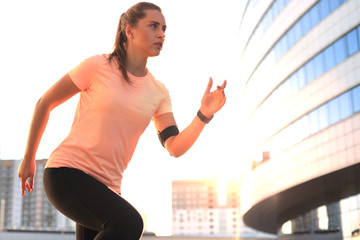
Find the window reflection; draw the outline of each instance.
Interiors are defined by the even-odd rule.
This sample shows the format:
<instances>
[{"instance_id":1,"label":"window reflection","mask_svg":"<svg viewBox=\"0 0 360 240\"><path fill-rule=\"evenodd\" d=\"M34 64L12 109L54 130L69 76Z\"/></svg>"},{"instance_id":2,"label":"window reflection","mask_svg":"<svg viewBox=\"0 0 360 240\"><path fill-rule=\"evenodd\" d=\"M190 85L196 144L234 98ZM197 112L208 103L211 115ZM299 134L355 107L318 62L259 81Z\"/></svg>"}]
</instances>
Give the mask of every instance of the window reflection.
<instances>
[{"instance_id":1,"label":"window reflection","mask_svg":"<svg viewBox=\"0 0 360 240\"><path fill-rule=\"evenodd\" d=\"M318 113L319 111L319 130L325 129L325 128L329 126L329 120L328 109L328 105L326 104L320 107Z\"/></svg>"},{"instance_id":2,"label":"window reflection","mask_svg":"<svg viewBox=\"0 0 360 240\"><path fill-rule=\"evenodd\" d=\"M320 76L325 72L324 69L324 65L323 54L318 54L314 59L314 78L318 78Z\"/></svg>"},{"instance_id":3,"label":"window reflection","mask_svg":"<svg viewBox=\"0 0 360 240\"><path fill-rule=\"evenodd\" d=\"M273 3L266 12L256 27L252 35L249 39L247 43L247 44L252 41L259 39L261 36L268 28L275 19L280 13L283 9L290 1L291 0L275 0ZM249 1L248 7L253 7L257 4L257 0L253 0ZM251 11L247 11L245 12L249 12Z\"/></svg>"},{"instance_id":4,"label":"window reflection","mask_svg":"<svg viewBox=\"0 0 360 240\"><path fill-rule=\"evenodd\" d=\"M305 64L306 79L306 83L309 84L314 78L315 80L315 76L314 71L315 73L314 63L313 61L309 61L309 62Z\"/></svg>"},{"instance_id":5,"label":"window reflection","mask_svg":"<svg viewBox=\"0 0 360 240\"><path fill-rule=\"evenodd\" d=\"M269 50L264 58L256 68L253 73L252 77L248 81L255 76L257 71L262 72L264 66L271 67L271 64L268 64L278 60L304 36L314 27L321 21L338 8L342 4L348 0L320 0L293 25L279 40L274 46L273 48ZM254 33L250 38L249 42L254 40L258 38L265 30L260 34L256 29ZM345 46L342 42L338 43L340 49ZM345 58L340 58L339 62L343 61ZM268 56L275 56L275 60L274 58ZM344 42L344 39L340 40ZM262 22L259 24L262 25Z\"/></svg>"},{"instance_id":6,"label":"window reflection","mask_svg":"<svg viewBox=\"0 0 360 240\"><path fill-rule=\"evenodd\" d=\"M357 38L357 36L356 29L355 29L349 33L346 37L348 49L348 55L350 56L356 53L359 49L359 42Z\"/></svg>"},{"instance_id":7,"label":"window reflection","mask_svg":"<svg viewBox=\"0 0 360 240\"><path fill-rule=\"evenodd\" d=\"M307 62L294 73L286 79L276 88L264 102L260 109L263 109L270 105L274 106L284 102L293 95L294 95L304 87L334 67L353 55L355 53L359 52L360 48L360 40L357 36L360 31L360 25L358 27L352 30L344 36L339 39L325 49ZM359 112L359 97L358 88L355 88L352 93L345 94L340 97L333 100L328 103L329 110L328 123L333 124L348 117L355 112ZM316 132L320 129L317 123L310 121L311 134ZM353 99L351 99L351 94L353 95ZM314 118L313 116L309 118Z\"/></svg>"},{"instance_id":8,"label":"window reflection","mask_svg":"<svg viewBox=\"0 0 360 240\"><path fill-rule=\"evenodd\" d=\"M336 41L334 45L334 49L336 54L335 63L336 65L342 62L346 59L346 55L347 51L346 50L345 40L346 39L342 38L337 41Z\"/></svg>"},{"instance_id":9,"label":"window reflection","mask_svg":"<svg viewBox=\"0 0 360 240\"><path fill-rule=\"evenodd\" d=\"M325 66L324 71L328 71L329 70L335 66L335 57L334 46L332 45L328 47L328 48L324 50L324 54Z\"/></svg>"},{"instance_id":10,"label":"window reflection","mask_svg":"<svg viewBox=\"0 0 360 240\"><path fill-rule=\"evenodd\" d=\"M353 107L353 111L356 112L360 111L360 88L358 87L359 88L355 88L352 92L352 99Z\"/></svg>"},{"instance_id":11,"label":"window reflection","mask_svg":"<svg viewBox=\"0 0 360 240\"><path fill-rule=\"evenodd\" d=\"M329 109L329 114L330 112L329 119L329 124L334 124L339 121L340 121L340 115L339 100L340 99L336 98L332 100L328 103Z\"/></svg>"},{"instance_id":12,"label":"window reflection","mask_svg":"<svg viewBox=\"0 0 360 240\"><path fill-rule=\"evenodd\" d=\"M319 125L318 116L319 112L317 111L312 111L309 115L309 122L310 130L310 134L315 134L319 129Z\"/></svg>"},{"instance_id":13,"label":"window reflection","mask_svg":"<svg viewBox=\"0 0 360 240\"><path fill-rule=\"evenodd\" d=\"M330 204L321 206L315 209L285 223L281 230L281 234L307 234L316 236L316 235L325 233L332 234L339 236L343 239L352 239L359 236L360 212L360 194L355 195ZM328 235L329 239L332 235Z\"/></svg>"},{"instance_id":14,"label":"window reflection","mask_svg":"<svg viewBox=\"0 0 360 240\"><path fill-rule=\"evenodd\" d=\"M302 19L301 21L302 31L304 34L302 35L304 35L308 32L309 32L312 26L311 27L311 23L310 14L305 14Z\"/></svg>"},{"instance_id":15,"label":"window reflection","mask_svg":"<svg viewBox=\"0 0 360 240\"><path fill-rule=\"evenodd\" d=\"M328 1L322 1L319 3L320 15L320 16L322 19L329 15L331 11L330 10L330 5Z\"/></svg>"},{"instance_id":16,"label":"window reflection","mask_svg":"<svg viewBox=\"0 0 360 240\"><path fill-rule=\"evenodd\" d=\"M355 114L360 111L360 84L354 88L342 94L328 102L320 106L298 120L294 122L274 136L270 140L265 143L266 144L265 148L276 154L310 136L338 122ZM308 121L304 121L305 118Z\"/></svg>"},{"instance_id":17,"label":"window reflection","mask_svg":"<svg viewBox=\"0 0 360 240\"><path fill-rule=\"evenodd\" d=\"M339 97L340 109L340 118L343 119L347 118L348 117L352 114L352 102L350 96L351 98L350 92L347 92L343 94Z\"/></svg>"},{"instance_id":18,"label":"window reflection","mask_svg":"<svg viewBox=\"0 0 360 240\"><path fill-rule=\"evenodd\" d=\"M330 3L330 11L332 11L339 7L344 1L345 0L325 0Z\"/></svg>"}]
</instances>

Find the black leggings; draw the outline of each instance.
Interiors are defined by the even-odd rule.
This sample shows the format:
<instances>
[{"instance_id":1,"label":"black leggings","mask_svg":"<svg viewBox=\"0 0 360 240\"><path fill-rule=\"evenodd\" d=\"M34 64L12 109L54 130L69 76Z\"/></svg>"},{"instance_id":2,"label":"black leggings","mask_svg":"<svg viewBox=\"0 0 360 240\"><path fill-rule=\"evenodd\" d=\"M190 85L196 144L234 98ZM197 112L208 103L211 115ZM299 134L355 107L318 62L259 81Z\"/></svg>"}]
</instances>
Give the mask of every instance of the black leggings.
<instances>
[{"instance_id":1,"label":"black leggings","mask_svg":"<svg viewBox=\"0 0 360 240\"><path fill-rule=\"evenodd\" d=\"M76 222L76 240L140 240L143 229L143 222L141 217L137 210L119 195L114 192L101 182L79 170L70 168L47 168L44 172L44 187L48 198L53 205L62 213L69 218Z\"/></svg>"}]
</instances>

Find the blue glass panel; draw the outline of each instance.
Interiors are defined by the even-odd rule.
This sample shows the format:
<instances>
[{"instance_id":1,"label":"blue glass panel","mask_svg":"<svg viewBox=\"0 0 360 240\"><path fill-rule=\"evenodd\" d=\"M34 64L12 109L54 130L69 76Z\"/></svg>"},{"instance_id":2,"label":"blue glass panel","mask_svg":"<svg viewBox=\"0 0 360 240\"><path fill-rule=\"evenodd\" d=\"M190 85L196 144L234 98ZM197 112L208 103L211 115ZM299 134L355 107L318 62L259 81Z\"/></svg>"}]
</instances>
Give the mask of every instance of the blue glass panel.
<instances>
[{"instance_id":1,"label":"blue glass panel","mask_svg":"<svg viewBox=\"0 0 360 240\"><path fill-rule=\"evenodd\" d=\"M273 20L272 12L270 11L268 11L264 17L264 21L263 19L262 24L264 25L264 29L267 29L270 25Z\"/></svg>"},{"instance_id":2,"label":"blue glass panel","mask_svg":"<svg viewBox=\"0 0 360 240\"><path fill-rule=\"evenodd\" d=\"M278 42L273 49L275 53L275 58L276 60L280 59L280 58L282 55L282 48L280 42Z\"/></svg>"},{"instance_id":3,"label":"blue glass panel","mask_svg":"<svg viewBox=\"0 0 360 240\"><path fill-rule=\"evenodd\" d=\"M329 117L330 123L331 125L336 123L336 122L340 121L340 113L339 100L340 99L336 98L332 100L327 104L329 108L329 113L330 119Z\"/></svg>"},{"instance_id":4,"label":"blue glass panel","mask_svg":"<svg viewBox=\"0 0 360 240\"><path fill-rule=\"evenodd\" d=\"M305 71L304 67L301 68L296 72L297 76L299 89L303 88L306 84Z\"/></svg>"},{"instance_id":5,"label":"blue glass panel","mask_svg":"<svg viewBox=\"0 0 360 240\"><path fill-rule=\"evenodd\" d=\"M301 20L302 32L304 36L311 28L311 24L310 15L311 14L307 13L301 18L300 22Z\"/></svg>"},{"instance_id":6,"label":"blue glass panel","mask_svg":"<svg viewBox=\"0 0 360 240\"><path fill-rule=\"evenodd\" d=\"M359 44L358 42L356 29L346 35L347 48L348 52L347 52L349 57L358 51L359 51Z\"/></svg>"},{"instance_id":7,"label":"blue glass panel","mask_svg":"<svg viewBox=\"0 0 360 240\"><path fill-rule=\"evenodd\" d=\"M340 115L341 120L346 118L350 116L352 113L352 105L351 96L350 92L347 92L339 96Z\"/></svg>"},{"instance_id":8,"label":"blue glass panel","mask_svg":"<svg viewBox=\"0 0 360 240\"><path fill-rule=\"evenodd\" d=\"M311 28L312 28L320 22L319 6L318 4L316 5L309 11L311 23Z\"/></svg>"},{"instance_id":9,"label":"blue glass panel","mask_svg":"<svg viewBox=\"0 0 360 240\"><path fill-rule=\"evenodd\" d=\"M320 76L324 73L324 68L323 53L321 53L317 55L314 59L315 74L315 78L319 77Z\"/></svg>"},{"instance_id":10,"label":"blue glass panel","mask_svg":"<svg viewBox=\"0 0 360 240\"><path fill-rule=\"evenodd\" d=\"M354 112L356 112L360 111L360 86L358 86L352 90L352 96L353 108Z\"/></svg>"},{"instance_id":11,"label":"blue glass panel","mask_svg":"<svg viewBox=\"0 0 360 240\"><path fill-rule=\"evenodd\" d=\"M334 47L336 59L335 57L335 63L336 65L340 63L346 59L346 52L347 54L345 43L345 39L344 37L335 42Z\"/></svg>"},{"instance_id":12,"label":"blue glass panel","mask_svg":"<svg viewBox=\"0 0 360 240\"><path fill-rule=\"evenodd\" d=\"M359 42L358 43L360 46L360 25L357 29L358 40Z\"/></svg>"},{"instance_id":13,"label":"blue glass panel","mask_svg":"<svg viewBox=\"0 0 360 240\"><path fill-rule=\"evenodd\" d=\"M275 1L271 8L273 15L276 16L280 13L281 9L280 8L279 1Z\"/></svg>"},{"instance_id":14,"label":"blue glass panel","mask_svg":"<svg viewBox=\"0 0 360 240\"><path fill-rule=\"evenodd\" d=\"M305 67L306 77L306 83L308 83L312 82L315 78L315 71L314 62L315 61L311 60L307 63L306 63Z\"/></svg>"},{"instance_id":15,"label":"blue glass panel","mask_svg":"<svg viewBox=\"0 0 360 240\"><path fill-rule=\"evenodd\" d=\"M329 15L330 13L330 5L328 0L322 0L319 2L320 12L321 19L323 19Z\"/></svg>"},{"instance_id":16,"label":"blue glass panel","mask_svg":"<svg viewBox=\"0 0 360 240\"><path fill-rule=\"evenodd\" d=\"M266 61L270 64L268 65L273 65L276 61L276 59L275 50L273 49L267 54L266 59Z\"/></svg>"},{"instance_id":17,"label":"blue glass panel","mask_svg":"<svg viewBox=\"0 0 360 240\"><path fill-rule=\"evenodd\" d=\"M325 63L324 66L324 70L327 71L334 67L335 65L335 52L333 44L332 46L330 46L323 52L324 56Z\"/></svg>"},{"instance_id":18,"label":"blue glass panel","mask_svg":"<svg viewBox=\"0 0 360 240\"><path fill-rule=\"evenodd\" d=\"M285 1L281 0L277 0L277 3L278 1L280 11L282 11L285 6Z\"/></svg>"},{"instance_id":19,"label":"blue glass panel","mask_svg":"<svg viewBox=\"0 0 360 240\"><path fill-rule=\"evenodd\" d=\"M317 109L313 111L309 114L309 120L310 134L313 134L319 131L320 130L319 125L319 112Z\"/></svg>"},{"instance_id":20,"label":"blue glass panel","mask_svg":"<svg viewBox=\"0 0 360 240\"><path fill-rule=\"evenodd\" d=\"M291 28L287 34L286 35L288 40L289 48L290 48L294 45L295 45L297 41L296 37L295 28Z\"/></svg>"},{"instance_id":21,"label":"blue glass panel","mask_svg":"<svg viewBox=\"0 0 360 240\"><path fill-rule=\"evenodd\" d=\"M300 40L303 34L302 33L301 21L299 21L293 26L295 27L293 27L295 31L294 30L295 34L295 40L298 41Z\"/></svg>"},{"instance_id":22,"label":"blue glass panel","mask_svg":"<svg viewBox=\"0 0 360 240\"><path fill-rule=\"evenodd\" d=\"M286 52L288 50L288 46L287 39L284 35L284 37L282 37L279 43L281 47L280 46L281 52L281 56L283 56Z\"/></svg>"},{"instance_id":23,"label":"blue glass panel","mask_svg":"<svg viewBox=\"0 0 360 240\"><path fill-rule=\"evenodd\" d=\"M341 0L332 0L328 1L330 2L330 10L331 12L335 10L337 8L342 4Z\"/></svg>"},{"instance_id":24,"label":"blue glass panel","mask_svg":"<svg viewBox=\"0 0 360 240\"><path fill-rule=\"evenodd\" d=\"M328 105L326 104L322 106L318 109L319 111L319 126L320 130L324 129L329 126L329 122L328 109Z\"/></svg>"}]
</instances>

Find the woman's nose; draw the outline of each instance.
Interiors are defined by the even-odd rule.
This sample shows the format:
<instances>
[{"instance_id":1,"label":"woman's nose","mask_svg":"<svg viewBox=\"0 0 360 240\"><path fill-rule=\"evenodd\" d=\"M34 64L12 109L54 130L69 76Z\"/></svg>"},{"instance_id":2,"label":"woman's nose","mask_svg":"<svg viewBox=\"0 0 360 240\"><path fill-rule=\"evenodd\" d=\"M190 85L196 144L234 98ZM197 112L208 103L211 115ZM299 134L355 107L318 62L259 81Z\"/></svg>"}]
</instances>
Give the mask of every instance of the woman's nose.
<instances>
[{"instance_id":1,"label":"woman's nose","mask_svg":"<svg viewBox=\"0 0 360 240\"><path fill-rule=\"evenodd\" d=\"M160 31L159 35L158 33L158 38L164 39L165 37L165 32L164 31Z\"/></svg>"}]
</instances>

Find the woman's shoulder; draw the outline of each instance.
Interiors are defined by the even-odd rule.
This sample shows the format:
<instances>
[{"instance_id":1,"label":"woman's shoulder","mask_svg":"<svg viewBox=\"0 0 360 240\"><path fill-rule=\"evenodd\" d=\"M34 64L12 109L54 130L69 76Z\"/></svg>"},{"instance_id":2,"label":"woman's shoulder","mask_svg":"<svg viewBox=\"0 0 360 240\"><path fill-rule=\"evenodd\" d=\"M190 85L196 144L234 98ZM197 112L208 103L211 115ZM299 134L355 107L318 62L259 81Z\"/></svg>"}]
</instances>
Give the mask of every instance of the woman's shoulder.
<instances>
[{"instance_id":1,"label":"woman's shoulder","mask_svg":"<svg viewBox=\"0 0 360 240\"><path fill-rule=\"evenodd\" d=\"M148 73L147 75L149 76L146 76L150 79L151 79L152 82L160 87L165 88L166 88L164 83L153 75L148 69Z\"/></svg>"},{"instance_id":2,"label":"woman's shoulder","mask_svg":"<svg viewBox=\"0 0 360 240\"><path fill-rule=\"evenodd\" d=\"M94 64L101 64L105 62L108 62L109 56L109 54L95 54L97 55L92 55L84 59L84 61Z\"/></svg>"},{"instance_id":3,"label":"woman's shoulder","mask_svg":"<svg viewBox=\"0 0 360 240\"><path fill-rule=\"evenodd\" d=\"M89 60L95 63L95 64L99 64L100 65L104 63L108 63L109 59L109 55L107 54L96 54L98 55L93 55L89 57L88 56L88 60Z\"/></svg>"}]
</instances>

